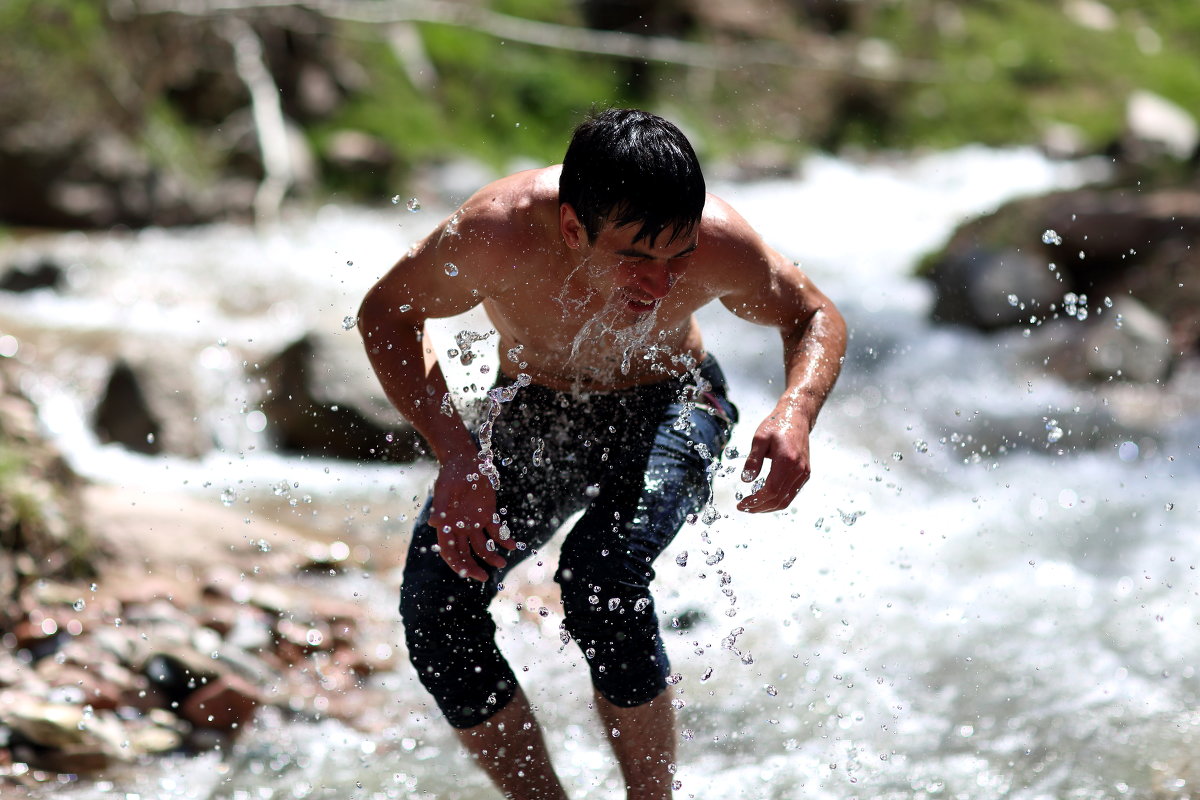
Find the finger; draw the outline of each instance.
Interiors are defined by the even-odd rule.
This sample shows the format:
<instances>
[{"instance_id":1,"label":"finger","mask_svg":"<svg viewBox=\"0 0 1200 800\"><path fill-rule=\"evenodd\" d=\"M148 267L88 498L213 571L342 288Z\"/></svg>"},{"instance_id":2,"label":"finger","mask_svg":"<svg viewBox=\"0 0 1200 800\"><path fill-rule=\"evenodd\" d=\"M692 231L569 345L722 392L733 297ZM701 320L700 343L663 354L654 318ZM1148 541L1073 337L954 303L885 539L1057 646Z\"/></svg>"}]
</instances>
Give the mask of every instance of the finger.
<instances>
[{"instance_id":1,"label":"finger","mask_svg":"<svg viewBox=\"0 0 1200 800\"><path fill-rule=\"evenodd\" d=\"M455 573L461 577L466 577L483 582L487 580L487 573L475 560L470 554L469 543L464 531L456 531L448 526L443 526L438 535L442 558Z\"/></svg>"},{"instance_id":2,"label":"finger","mask_svg":"<svg viewBox=\"0 0 1200 800\"><path fill-rule=\"evenodd\" d=\"M788 469L786 465L773 462L771 470L762 488L758 491L742 500L738 506L739 510L755 513L762 513L786 509L795 498L809 477L808 468Z\"/></svg>"},{"instance_id":3,"label":"finger","mask_svg":"<svg viewBox=\"0 0 1200 800\"><path fill-rule=\"evenodd\" d=\"M741 475L741 481L749 483L757 479L762 469L766 455L767 445L760 440L756 439L752 443L750 451L745 461Z\"/></svg>"},{"instance_id":4,"label":"finger","mask_svg":"<svg viewBox=\"0 0 1200 800\"><path fill-rule=\"evenodd\" d=\"M506 560L498 550L494 541L482 528L477 527L469 532L469 539L472 550L476 556L492 566L498 568L505 566Z\"/></svg>"}]
</instances>

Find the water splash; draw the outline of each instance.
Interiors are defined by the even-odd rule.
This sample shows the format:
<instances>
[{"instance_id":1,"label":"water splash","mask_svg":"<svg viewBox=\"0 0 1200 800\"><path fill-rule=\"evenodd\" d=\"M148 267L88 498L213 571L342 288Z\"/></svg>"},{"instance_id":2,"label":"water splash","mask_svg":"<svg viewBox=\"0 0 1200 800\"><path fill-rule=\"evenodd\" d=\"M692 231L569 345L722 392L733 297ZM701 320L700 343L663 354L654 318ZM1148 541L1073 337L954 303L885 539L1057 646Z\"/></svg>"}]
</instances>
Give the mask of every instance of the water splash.
<instances>
[{"instance_id":1,"label":"water splash","mask_svg":"<svg viewBox=\"0 0 1200 800\"><path fill-rule=\"evenodd\" d=\"M485 333L479 333L465 329L458 332L454 338L460 352L460 363L464 366L469 366L474 360L476 356L471 347L474 343L484 341L494 334L496 331L489 331Z\"/></svg>"},{"instance_id":2,"label":"water splash","mask_svg":"<svg viewBox=\"0 0 1200 800\"><path fill-rule=\"evenodd\" d=\"M486 477L494 489L499 489L499 472L494 463L494 452L492 448L492 436L494 424L502 409L502 405L513 400L521 388L530 385L532 377L525 373L519 373L514 384L493 388L487 392L487 408L484 420L477 431L480 445L479 458L480 473Z\"/></svg>"}]
</instances>

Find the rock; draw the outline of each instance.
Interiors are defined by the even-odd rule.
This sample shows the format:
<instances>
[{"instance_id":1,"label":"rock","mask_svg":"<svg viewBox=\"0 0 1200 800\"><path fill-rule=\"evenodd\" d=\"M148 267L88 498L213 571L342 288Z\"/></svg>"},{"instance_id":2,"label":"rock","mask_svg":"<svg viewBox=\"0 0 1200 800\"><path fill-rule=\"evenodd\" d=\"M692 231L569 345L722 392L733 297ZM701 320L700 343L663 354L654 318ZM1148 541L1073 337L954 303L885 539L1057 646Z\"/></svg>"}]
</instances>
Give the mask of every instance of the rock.
<instances>
[{"instance_id":1,"label":"rock","mask_svg":"<svg viewBox=\"0 0 1200 800\"><path fill-rule=\"evenodd\" d=\"M184 738L182 733L174 729L157 725L139 725L128 733L130 745L138 754L155 755L170 753L180 748Z\"/></svg>"},{"instance_id":2,"label":"rock","mask_svg":"<svg viewBox=\"0 0 1200 800\"><path fill-rule=\"evenodd\" d=\"M1174 361L1169 328L1165 321L1134 299L1126 296L1115 299L1111 308L1098 315L1091 316L1083 323L1070 319L1058 320L1043 327L1039 337L1049 345L1044 350L1049 360L1046 364L1061 376L1076 380L1090 379L1099 381L1116 379L1144 383L1161 383L1167 379Z\"/></svg>"},{"instance_id":3,"label":"rock","mask_svg":"<svg viewBox=\"0 0 1200 800\"><path fill-rule=\"evenodd\" d=\"M70 663L58 664L47 658L39 663L39 672L50 687L66 687L79 693L79 702L92 706L95 710L115 710L120 704L123 695L128 686L122 686L99 675L93 665L82 665Z\"/></svg>"},{"instance_id":4,"label":"rock","mask_svg":"<svg viewBox=\"0 0 1200 800\"><path fill-rule=\"evenodd\" d=\"M66 640L67 634L52 617L45 617L39 612L35 612L32 619L27 618L20 621L11 629L16 649L28 651L32 661L36 661L57 652Z\"/></svg>"},{"instance_id":5,"label":"rock","mask_svg":"<svg viewBox=\"0 0 1200 800\"><path fill-rule=\"evenodd\" d=\"M61 266L46 259L41 259L32 264L24 266L20 265L11 267L0 280L0 290L17 293L22 293L42 289L56 290L62 285L64 278L64 273Z\"/></svg>"},{"instance_id":6,"label":"rock","mask_svg":"<svg viewBox=\"0 0 1200 800\"><path fill-rule=\"evenodd\" d=\"M1183 108L1160 96L1144 90L1134 91L1128 101L1126 111L1126 131L1124 136L1123 147L1126 158L1137 161L1146 161L1160 155L1165 155L1180 161L1186 161L1194 155L1200 142L1200 129L1194 116Z\"/></svg>"},{"instance_id":7,"label":"rock","mask_svg":"<svg viewBox=\"0 0 1200 800\"><path fill-rule=\"evenodd\" d=\"M156 653L146 660L142 670L151 683L175 701L181 701L204 686L224 676L219 674L217 660L185 648L177 647L168 652Z\"/></svg>"},{"instance_id":8,"label":"rock","mask_svg":"<svg viewBox=\"0 0 1200 800\"><path fill-rule=\"evenodd\" d=\"M395 163L396 157L394 150L386 141L362 132L353 130L345 130L337 132L331 136L323 154L326 160L335 168L349 172L378 172L383 179Z\"/></svg>"},{"instance_id":9,"label":"rock","mask_svg":"<svg viewBox=\"0 0 1200 800\"><path fill-rule=\"evenodd\" d=\"M933 283L936 297L933 313L935 319L991 330L1001 327L1027 326L1038 336L1090 338L1107 353L1101 359L1080 354L1073 374L1112 377L1102 361L1124 364L1119 375L1125 380L1160 379L1178 359L1200 351L1200 245L1200 190L1182 188L1145 191L1117 187L1081 189L1014 201L990 215L961 225L941 252L927 260L922 271ZM1103 326L1101 316L1112 322L1126 298L1131 328L1119 334ZM998 302L1009 293L1015 294L1019 305L1007 311ZM1098 326L1075 324L1069 317L1085 317ZM1169 347L1150 344L1155 336L1169 341ZM1044 324L1066 317L1069 324L1048 327ZM1162 323L1150 322L1147 313Z\"/></svg>"},{"instance_id":10,"label":"rock","mask_svg":"<svg viewBox=\"0 0 1200 800\"><path fill-rule=\"evenodd\" d=\"M936 321L968 325L986 330L1012 326L1029 317L1029 308L1042 309L1061 298L1061 286L1044 262L1016 249L992 250L978 247L961 254L949 254L938 263L931 277L939 289L932 314Z\"/></svg>"},{"instance_id":11,"label":"rock","mask_svg":"<svg viewBox=\"0 0 1200 800\"><path fill-rule=\"evenodd\" d=\"M336 458L406 462L414 460L423 452L420 436L411 427L401 423L398 414L379 390L372 389L367 382L373 380L368 363L356 336L333 337L310 334L296 341L268 362L263 371L268 387L268 395L261 407L268 420L268 432L281 451Z\"/></svg>"},{"instance_id":12,"label":"rock","mask_svg":"<svg viewBox=\"0 0 1200 800\"><path fill-rule=\"evenodd\" d=\"M163 423L152 413L138 378L131 367L122 360L114 365L93 420L93 425L100 440L107 443L116 442L133 451L149 454L158 454L163 450L158 438Z\"/></svg>"},{"instance_id":13,"label":"rock","mask_svg":"<svg viewBox=\"0 0 1200 800\"><path fill-rule=\"evenodd\" d=\"M136 452L155 454L166 452L187 457L198 457L212 448L215 436L199 421L203 416L190 356L161 347L149 348L140 345L129 347L113 364L93 417L93 427L101 441L116 443Z\"/></svg>"},{"instance_id":14,"label":"rock","mask_svg":"<svg viewBox=\"0 0 1200 800\"><path fill-rule=\"evenodd\" d=\"M24 740L41 747L60 749L76 747L95 747L110 755L119 755L124 735L123 727L116 716L108 712L96 712L89 708L72 704L50 703L27 697L19 698L0 709L0 719Z\"/></svg>"},{"instance_id":15,"label":"rock","mask_svg":"<svg viewBox=\"0 0 1200 800\"><path fill-rule=\"evenodd\" d=\"M218 679L205 684L189 695L180 707L180 716L197 728L215 729L220 731L231 732L241 729L250 721L261 702L257 690L247 682L233 675L224 675Z\"/></svg>"}]
</instances>

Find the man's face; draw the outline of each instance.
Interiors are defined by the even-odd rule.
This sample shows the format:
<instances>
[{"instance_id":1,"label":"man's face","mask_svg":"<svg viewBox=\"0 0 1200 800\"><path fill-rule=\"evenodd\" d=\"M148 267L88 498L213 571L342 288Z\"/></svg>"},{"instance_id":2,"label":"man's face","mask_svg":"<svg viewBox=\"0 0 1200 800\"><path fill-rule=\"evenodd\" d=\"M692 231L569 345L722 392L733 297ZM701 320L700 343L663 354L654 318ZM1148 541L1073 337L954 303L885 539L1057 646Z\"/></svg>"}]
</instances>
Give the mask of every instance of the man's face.
<instances>
[{"instance_id":1,"label":"man's face","mask_svg":"<svg viewBox=\"0 0 1200 800\"><path fill-rule=\"evenodd\" d=\"M635 223L618 227L605 222L594 242L581 246L592 285L620 306L622 310L635 315L653 313L686 269L689 257L698 246L698 226L670 238L670 227L652 243L645 239L634 241L641 224Z\"/></svg>"}]
</instances>

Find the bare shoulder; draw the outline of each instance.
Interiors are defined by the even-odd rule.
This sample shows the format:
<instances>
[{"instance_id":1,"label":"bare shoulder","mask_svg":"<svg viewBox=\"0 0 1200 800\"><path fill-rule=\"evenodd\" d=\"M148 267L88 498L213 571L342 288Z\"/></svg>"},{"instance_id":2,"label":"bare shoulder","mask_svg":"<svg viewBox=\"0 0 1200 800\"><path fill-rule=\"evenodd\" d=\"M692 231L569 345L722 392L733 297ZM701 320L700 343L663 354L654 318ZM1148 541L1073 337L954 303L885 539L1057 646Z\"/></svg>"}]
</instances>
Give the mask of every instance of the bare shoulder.
<instances>
[{"instance_id":1,"label":"bare shoulder","mask_svg":"<svg viewBox=\"0 0 1200 800\"><path fill-rule=\"evenodd\" d=\"M707 198L701 225L701 243L706 267L716 271L730 283L730 288L740 288L751 273L764 276L777 267L782 256L766 244L760 235L741 214L725 201L710 193Z\"/></svg>"},{"instance_id":2,"label":"bare shoulder","mask_svg":"<svg viewBox=\"0 0 1200 800\"><path fill-rule=\"evenodd\" d=\"M557 215L558 199L558 167L549 167L523 171L501 178L486 185L473 194L447 222L454 232L464 236L471 235L491 247L506 249L509 245L528 244L529 240L545 235L545 222L550 214Z\"/></svg>"},{"instance_id":3,"label":"bare shoulder","mask_svg":"<svg viewBox=\"0 0 1200 800\"><path fill-rule=\"evenodd\" d=\"M709 195L703 220L702 235L708 255L706 259L709 280L716 286L722 303L740 317L762 324L782 326L793 320L806 318L828 301L813 284L797 263L771 247L743 216L718 197Z\"/></svg>"},{"instance_id":4,"label":"bare shoulder","mask_svg":"<svg viewBox=\"0 0 1200 800\"><path fill-rule=\"evenodd\" d=\"M505 278L510 275L512 263L525 263L529 254L545 248L551 222L557 215L557 171L554 167L520 172L496 180L478 190L442 222L416 249L427 256L423 261L435 261L449 273L459 278L455 284L473 288L478 296L488 296L503 289Z\"/></svg>"}]
</instances>

